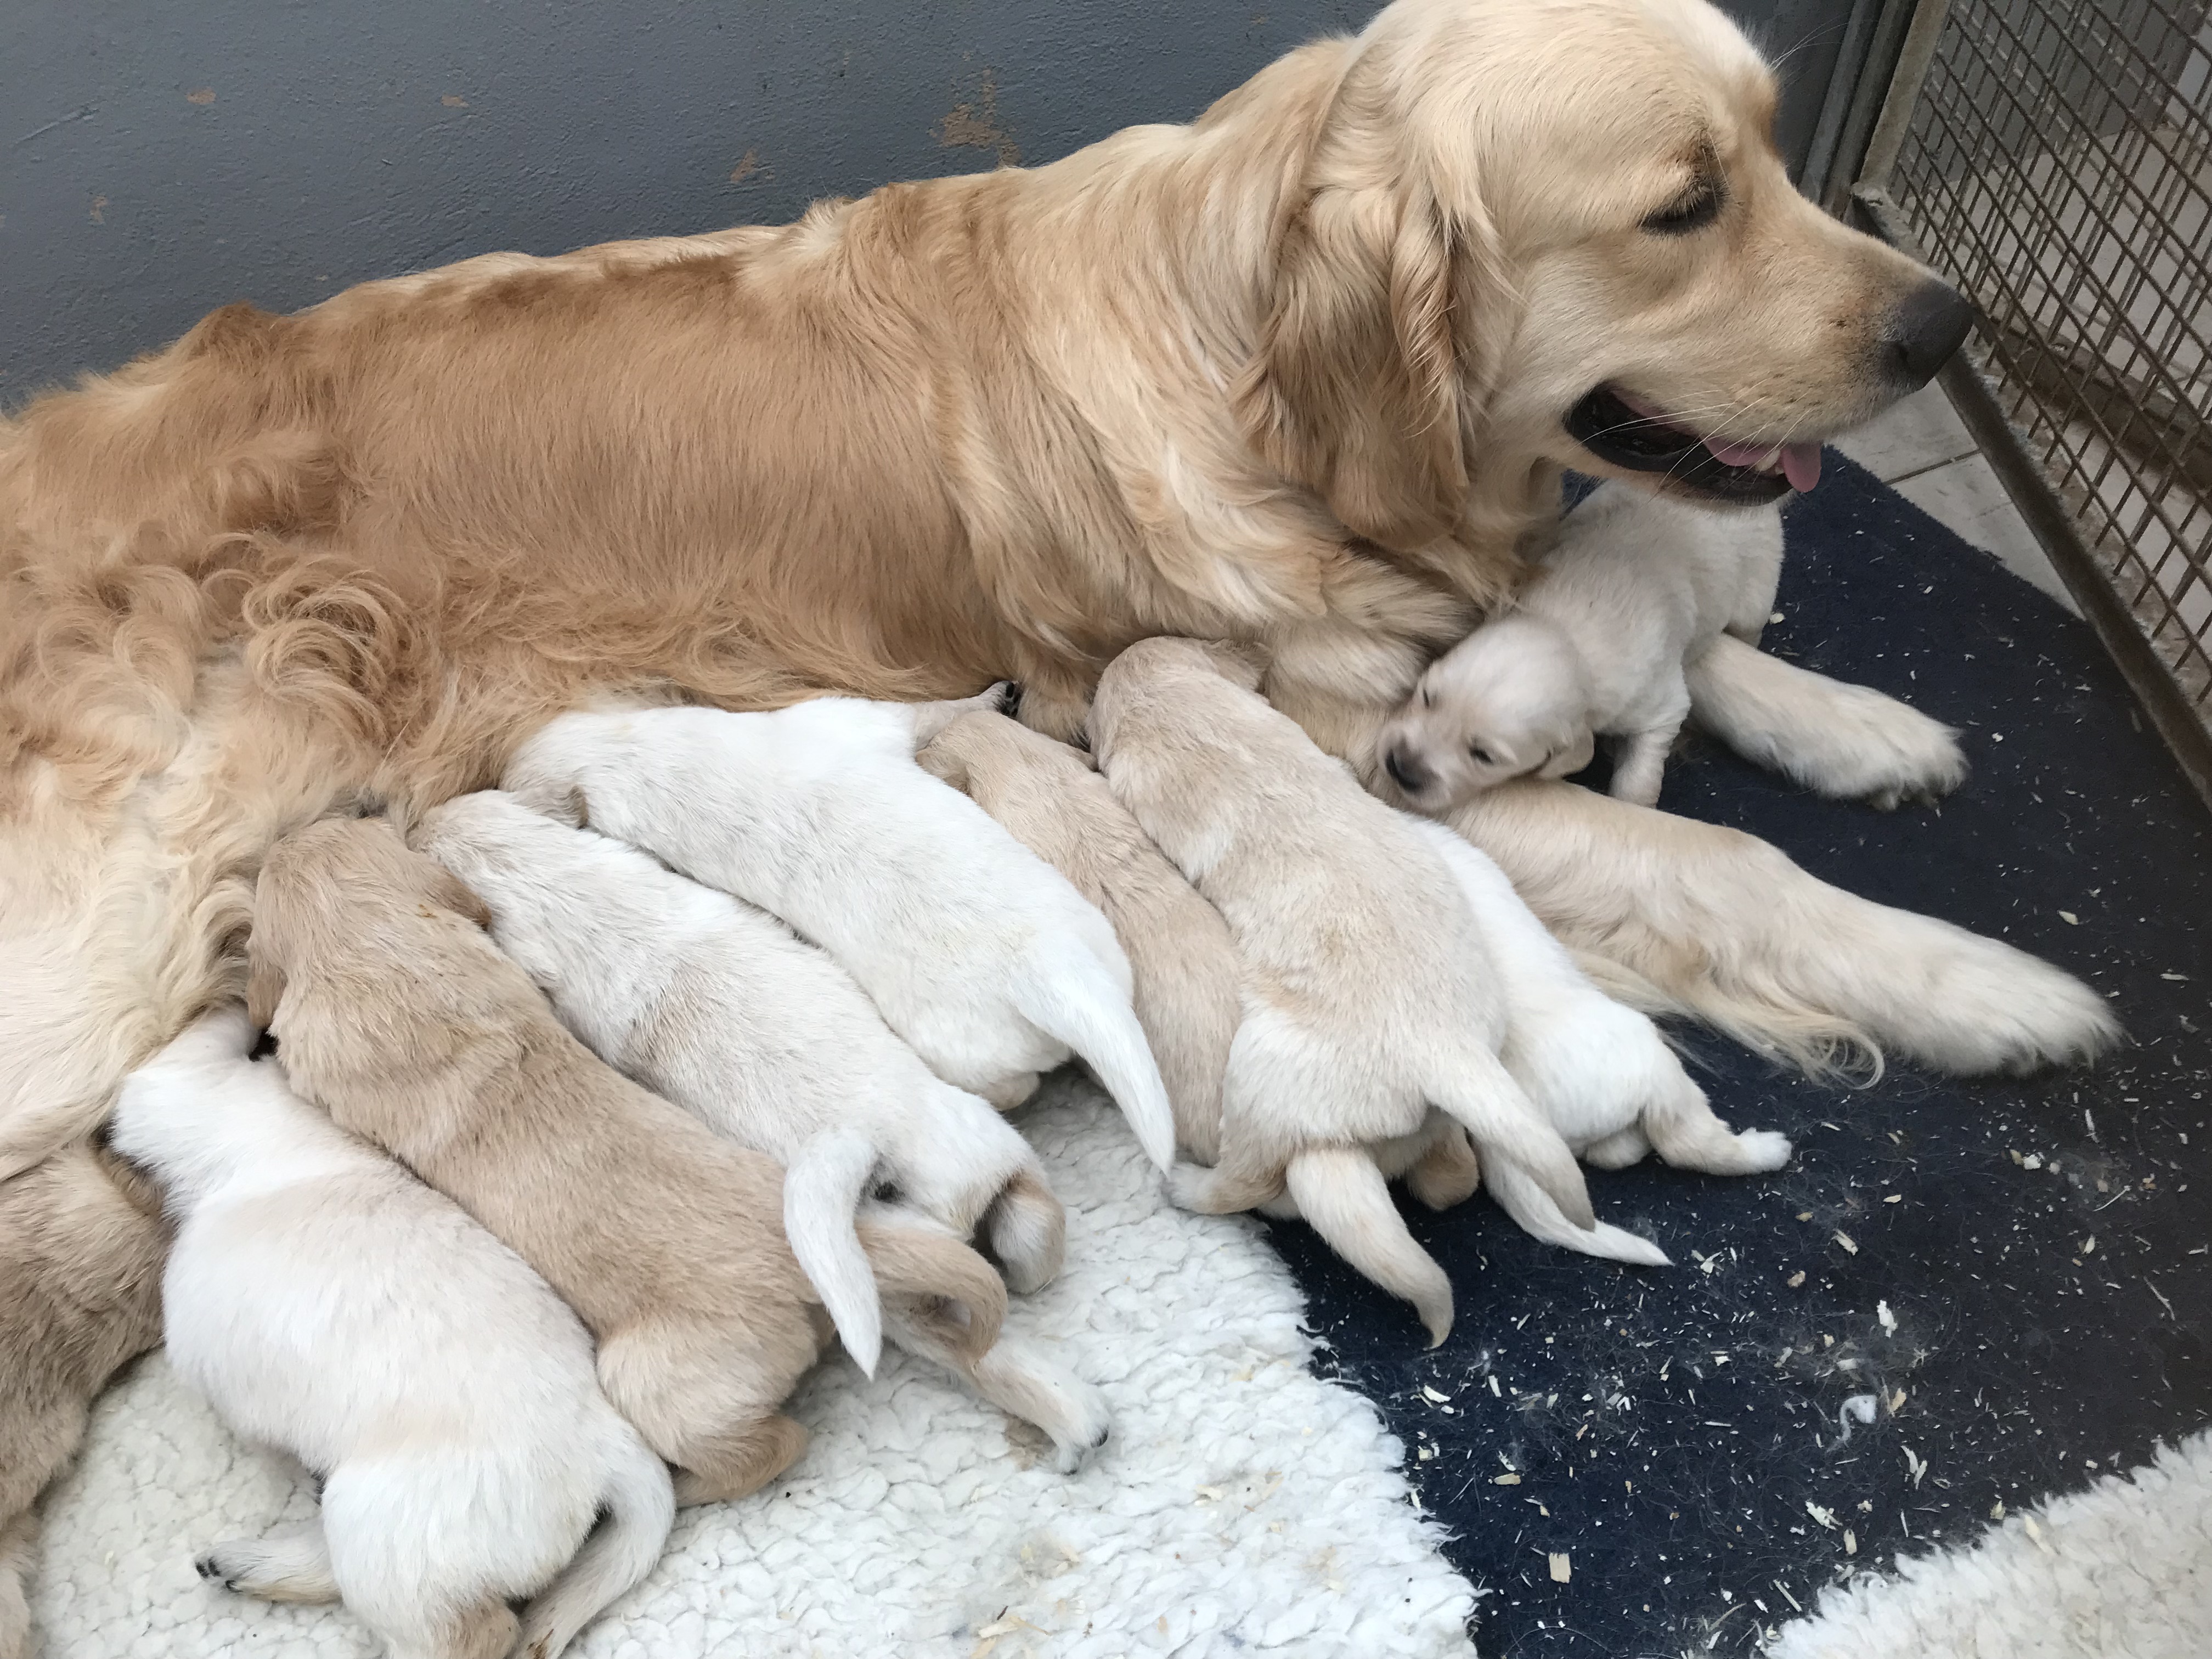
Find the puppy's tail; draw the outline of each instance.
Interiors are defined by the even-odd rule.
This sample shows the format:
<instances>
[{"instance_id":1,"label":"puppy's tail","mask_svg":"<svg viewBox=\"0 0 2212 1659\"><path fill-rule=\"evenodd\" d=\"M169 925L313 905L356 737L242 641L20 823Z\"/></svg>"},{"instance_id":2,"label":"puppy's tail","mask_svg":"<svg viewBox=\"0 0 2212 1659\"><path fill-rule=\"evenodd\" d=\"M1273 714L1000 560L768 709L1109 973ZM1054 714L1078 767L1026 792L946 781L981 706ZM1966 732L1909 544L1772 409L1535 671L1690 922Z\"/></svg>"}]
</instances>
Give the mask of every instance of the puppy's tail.
<instances>
[{"instance_id":1,"label":"puppy's tail","mask_svg":"<svg viewBox=\"0 0 2212 1659\"><path fill-rule=\"evenodd\" d=\"M1516 1172L1526 1189L1540 1193L1565 1224L1587 1231L1596 1224L1580 1165L1556 1129L1545 1119L1497 1056L1469 1043L1429 1086L1430 1100L1467 1129L1492 1180L1508 1170Z\"/></svg>"},{"instance_id":2,"label":"puppy's tail","mask_svg":"<svg viewBox=\"0 0 2212 1659\"><path fill-rule=\"evenodd\" d=\"M1058 935L1033 948L1012 994L1015 1007L1029 1022L1083 1058L1118 1105L1150 1160L1164 1172L1173 1165L1176 1144L1173 1111L1157 1063L1134 1012L1129 992L1101 959L1077 939Z\"/></svg>"},{"instance_id":3,"label":"puppy's tail","mask_svg":"<svg viewBox=\"0 0 2212 1659\"><path fill-rule=\"evenodd\" d=\"M675 1516L675 1501L668 1468L647 1447L634 1428L608 1408L608 1431L614 1454L610 1480L602 1495L608 1515L564 1571L528 1605L523 1614L514 1659L556 1659L575 1636L609 1604L641 1581L657 1563Z\"/></svg>"},{"instance_id":4,"label":"puppy's tail","mask_svg":"<svg viewBox=\"0 0 2212 1659\"><path fill-rule=\"evenodd\" d=\"M1686 669L1694 719L1741 757L1782 774L1805 788L1833 799L1864 799L1887 809L1911 799L1937 799L1960 785L1969 769L1952 729L1884 694L1812 673L1725 635Z\"/></svg>"},{"instance_id":5,"label":"puppy's tail","mask_svg":"<svg viewBox=\"0 0 2212 1659\"><path fill-rule=\"evenodd\" d=\"M1344 1259L1374 1282L1413 1304L1435 1347L1448 1336L1454 1319L1453 1288L1443 1269L1413 1239L1392 1200L1381 1170L1366 1152L1352 1146L1307 1147L1293 1156L1285 1171L1285 1187L1305 1220Z\"/></svg>"},{"instance_id":6,"label":"puppy's tail","mask_svg":"<svg viewBox=\"0 0 2212 1659\"><path fill-rule=\"evenodd\" d=\"M929 1316L942 1341L971 1363L980 1360L996 1341L1006 1310L1006 1282L985 1259L951 1234L932 1227L921 1217L902 1213L896 1224L863 1224L856 1230L883 1295L911 1298L919 1304L945 1304Z\"/></svg>"},{"instance_id":7,"label":"puppy's tail","mask_svg":"<svg viewBox=\"0 0 2212 1659\"><path fill-rule=\"evenodd\" d=\"M809 1142L788 1166L784 1186L784 1226L793 1255L835 1323L846 1349L871 1378L879 1361L882 1341L882 1311L877 1279L855 1230L854 1215L878 1159L877 1148L863 1136L827 1133Z\"/></svg>"},{"instance_id":8,"label":"puppy's tail","mask_svg":"<svg viewBox=\"0 0 2212 1659\"><path fill-rule=\"evenodd\" d=\"M1525 1170L1486 1158L1484 1167L1484 1182L1494 1199L1522 1229L1540 1240L1594 1256L1640 1265L1660 1267L1671 1265L1669 1257L1654 1243L1626 1231L1599 1221L1586 1229L1571 1224L1550 1195Z\"/></svg>"}]
</instances>

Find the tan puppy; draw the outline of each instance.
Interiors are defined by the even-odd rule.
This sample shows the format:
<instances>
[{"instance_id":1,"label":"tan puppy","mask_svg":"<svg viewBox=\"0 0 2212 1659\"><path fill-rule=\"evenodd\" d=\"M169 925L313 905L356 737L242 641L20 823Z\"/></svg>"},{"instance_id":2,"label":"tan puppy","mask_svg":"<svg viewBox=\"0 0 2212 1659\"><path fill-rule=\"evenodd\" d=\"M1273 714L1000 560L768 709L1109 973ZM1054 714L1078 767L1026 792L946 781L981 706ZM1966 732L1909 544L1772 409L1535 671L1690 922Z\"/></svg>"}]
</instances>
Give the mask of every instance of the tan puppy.
<instances>
[{"instance_id":1,"label":"tan puppy","mask_svg":"<svg viewBox=\"0 0 2212 1659\"><path fill-rule=\"evenodd\" d=\"M1169 1092L1180 1150L1203 1164L1218 1158L1223 1079L1240 1015L1239 963L1227 926L1146 835L1082 752L994 713L975 712L957 718L918 753L921 766L963 792L1061 874L1110 921L1133 970L1133 1006Z\"/></svg>"},{"instance_id":2,"label":"tan puppy","mask_svg":"<svg viewBox=\"0 0 2212 1659\"><path fill-rule=\"evenodd\" d=\"M37 1495L67 1466L81 1442L92 1400L125 1362L161 1340L161 1285L165 1241L159 1192L144 1177L103 1147L80 1142L0 1188L0 1659L24 1659L30 1638L25 1584L34 1564Z\"/></svg>"},{"instance_id":3,"label":"tan puppy","mask_svg":"<svg viewBox=\"0 0 2212 1659\"><path fill-rule=\"evenodd\" d=\"M1410 822L1363 792L1352 774L1255 694L1261 670L1248 650L1158 638L1129 647L1103 675L1091 719L1094 749L1113 793L1226 921L1243 963L1243 1016L1231 1050L1224 1093L1220 1161L1211 1171L1179 1164L1170 1178L1178 1201L1212 1212L1252 1208L1286 1191L1307 1219L1353 1265L1413 1302L1438 1342L1451 1324L1451 1289L1441 1269L1413 1242L1386 1192L1383 1177L1412 1165L1455 1119L1486 1161L1540 1189L1574 1227L1592 1228L1590 1204L1572 1153L1499 1062L1507 1012L1483 936L1450 872Z\"/></svg>"},{"instance_id":4,"label":"tan puppy","mask_svg":"<svg viewBox=\"0 0 2212 1659\"><path fill-rule=\"evenodd\" d=\"M598 1339L600 1385L657 1453L678 1468L678 1501L696 1504L743 1497L787 1468L805 1449L806 1431L777 1409L825 1342L830 1325L781 1232L783 1170L770 1159L735 1146L599 1060L561 1025L532 982L485 937L483 904L443 867L408 848L384 820L325 820L277 845L259 877L249 970L249 1014L276 1034L292 1083L342 1126L377 1142L506 1242L553 1285ZM967 1311L908 1310L908 1328L932 1327L931 1346L949 1363L970 1370L994 1342L1006 1304L1004 1285L984 1261L954 1239L917 1229L861 1226L859 1234L887 1298L948 1298Z\"/></svg>"}]
</instances>

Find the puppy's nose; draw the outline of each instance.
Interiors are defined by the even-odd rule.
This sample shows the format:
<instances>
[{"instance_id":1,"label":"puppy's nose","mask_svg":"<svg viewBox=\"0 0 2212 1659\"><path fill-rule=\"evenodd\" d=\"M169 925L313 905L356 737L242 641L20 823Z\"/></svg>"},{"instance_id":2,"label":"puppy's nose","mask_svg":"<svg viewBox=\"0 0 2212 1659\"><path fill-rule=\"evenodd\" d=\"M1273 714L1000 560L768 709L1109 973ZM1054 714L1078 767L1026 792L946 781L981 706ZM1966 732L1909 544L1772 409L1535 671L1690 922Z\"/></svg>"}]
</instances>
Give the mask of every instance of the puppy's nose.
<instances>
[{"instance_id":1,"label":"puppy's nose","mask_svg":"<svg viewBox=\"0 0 2212 1659\"><path fill-rule=\"evenodd\" d=\"M1401 744L1393 746L1385 756L1384 767L1390 776L1407 794L1417 794L1429 785L1432 775Z\"/></svg>"},{"instance_id":2,"label":"puppy's nose","mask_svg":"<svg viewBox=\"0 0 2212 1659\"><path fill-rule=\"evenodd\" d=\"M1972 309L1959 291L1941 281L1929 280L1908 294L1892 315L1882 336L1887 363L1893 375L1908 389L1917 389L1931 380L1959 348L1972 323Z\"/></svg>"}]
</instances>

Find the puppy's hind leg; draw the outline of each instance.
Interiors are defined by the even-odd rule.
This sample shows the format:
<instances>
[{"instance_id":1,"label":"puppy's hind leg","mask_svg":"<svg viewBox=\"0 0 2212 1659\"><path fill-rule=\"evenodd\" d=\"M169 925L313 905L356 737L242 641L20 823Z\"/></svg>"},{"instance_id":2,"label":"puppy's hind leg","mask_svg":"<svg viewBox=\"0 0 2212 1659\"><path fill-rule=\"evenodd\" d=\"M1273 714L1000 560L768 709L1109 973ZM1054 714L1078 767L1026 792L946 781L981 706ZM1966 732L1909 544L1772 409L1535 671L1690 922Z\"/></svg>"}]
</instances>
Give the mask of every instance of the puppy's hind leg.
<instances>
[{"instance_id":1,"label":"puppy's hind leg","mask_svg":"<svg viewBox=\"0 0 2212 1659\"><path fill-rule=\"evenodd\" d=\"M1167 1184L1171 1199L1178 1207L1200 1214L1231 1214L1261 1207L1282 1195L1282 1177L1232 1167L1228 1162L1212 1167L1179 1161L1170 1168Z\"/></svg>"},{"instance_id":2,"label":"puppy's hind leg","mask_svg":"<svg viewBox=\"0 0 2212 1659\"><path fill-rule=\"evenodd\" d=\"M1443 1268L1414 1242L1391 1200L1381 1170L1364 1148L1333 1146L1304 1149L1291 1158L1284 1176L1287 1193L1308 1223L1343 1258L1370 1280L1412 1303L1436 1346L1449 1334L1454 1318L1452 1285Z\"/></svg>"},{"instance_id":3,"label":"puppy's hind leg","mask_svg":"<svg viewBox=\"0 0 2212 1659\"><path fill-rule=\"evenodd\" d=\"M1428 1209L1441 1212L1466 1200L1480 1185L1480 1163L1463 1129L1455 1124L1436 1139L1407 1172L1406 1182L1410 1193Z\"/></svg>"},{"instance_id":4,"label":"puppy's hind leg","mask_svg":"<svg viewBox=\"0 0 2212 1659\"><path fill-rule=\"evenodd\" d=\"M1047 1285L1058 1274L1065 1258L1066 1210L1036 1169L1018 1170L994 1200L984 1216L983 1230L1011 1291L1030 1294Z\"/></svg>"},{"instance_id":5,"label":"puppy's hind leg","mask_svg":"<svg viewBox=\"0 0 2212 1659\"><path fill-rule=\"evenodd\" d=\"M1655 806L1660 796L1667 760L1687 712L1686 698L1681 708L1654 725L1630 734L1623 750L1617 757L1608 792L1615 798L1643 806Z\"/></svg>"},{"instance_id":6,"label":"puppy's hind leg","mask_svg":"<svg viewBox=\"0 0 2212 1659\"><path fill-rule=\"evenodd\" d=\"M885 1310L890 1334L896 1345L937 1363L968 1382L981 1397L1005 1412L1042 1429L1054 1442L1058 1467L1064 1474L1076 1473L1109 1436L1112 1419L1103 1394L1048 1358L1042 1346L1002 1330L996 1343L976 1357L946 1339L941 1323L904 1298L890 1298Z\"/></svg>"},{"instance_id":7,"label":"puppy's hind leg","mask_svg":"<svg viewBox=\"0 0 2212 1659\"><path fill-rule=\"evenodd\" d=\"M794 1419L778 1413L739 1425L701 1432L687 1437L678 1449L674 1494L678 1507L732 1501L750 1494L792 1467L804 1453L810 1440L809 1431Z\"/></svg>"},{"instance_id":8,"label":"puppy's hind leg","mask_svg":"<svg viewBox=\"0 0 2212 1659\"><path fill-rule=\"evenodd\" d=\"M258 1539L228 1540L216 1545L193 1564L199 1576L231 1591L272 1601L322 1603L337 1600L340 1595L322 1522L317 1520Z\"/></svg>"},{"instance_id":9,"label":"puppy's hind leg","mask_svg":"<svg viewBox=\"0 0 2212 1659\"><path fill-rule=\"evenodd\" d=\"M1762 1173L1781 1168L1791 1157L1791 1141L1777 1132L1750 1130L1736 1133L1714 1114L1705 1095L1686 1076L1682 1076L1665 1097L1644 1109L1641 1127L1668 1165L1721 1175Z\"/></svg>"}]
</instances>

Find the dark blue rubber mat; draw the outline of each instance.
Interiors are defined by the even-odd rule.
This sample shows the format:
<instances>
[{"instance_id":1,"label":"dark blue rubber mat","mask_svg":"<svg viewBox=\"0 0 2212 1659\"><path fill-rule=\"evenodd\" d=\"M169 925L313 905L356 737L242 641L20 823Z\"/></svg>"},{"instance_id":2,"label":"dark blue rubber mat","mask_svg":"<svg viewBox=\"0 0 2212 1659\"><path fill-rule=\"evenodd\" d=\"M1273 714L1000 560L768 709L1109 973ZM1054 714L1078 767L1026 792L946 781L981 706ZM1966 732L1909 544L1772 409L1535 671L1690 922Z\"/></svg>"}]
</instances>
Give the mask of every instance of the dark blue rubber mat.
<instances>
[{"instance_id":1,"label":"dark blue rubber mat","mask_svg":"<svg viewBox=\"0 0 2212 1659\"><path fill-rule=\"evenodd\" d=\"M1662 805L1763 836L1826 881L2005 939L2081 975L2112 1000L2130 1041L2093 1069L1963 1083L1895 1064L1869 1089L1811 1085L1704 1031L1681 1031L1724 1118L1791 1134L1800 1155L1776 1176L1730 1181L1646 1165L1590 1179L1601 1213L1657 1239L1679 1265L1633 1270L1538 1247L1481 1197L1440 1218L1408 1206L1413 1231L1451 1273L1459 1297L1455 1333L1432 1353L1408 1309L1361 1280L1297 1224L1273 1230L1309 1296L1326 1368L1374 1399L1402 1438L1419 1501L1455 1534L1448 1553L1482 1589L1478 1642L1485 1656L1742 1654L1830 1585L1919 1550L1970 1543L1992 1515L2143 1461L2153 1445L2212 1423L2212 826L2084 624L1832 452L1820 487L1790 507L1783 593L1764 647L1813 669L1887 691L1964 730L1974 773L1942 807L1887 813L1816 799L1708 744L1675 758Z\"/></svg>"}]
</instances>

